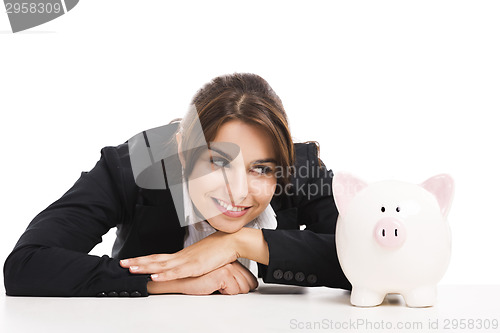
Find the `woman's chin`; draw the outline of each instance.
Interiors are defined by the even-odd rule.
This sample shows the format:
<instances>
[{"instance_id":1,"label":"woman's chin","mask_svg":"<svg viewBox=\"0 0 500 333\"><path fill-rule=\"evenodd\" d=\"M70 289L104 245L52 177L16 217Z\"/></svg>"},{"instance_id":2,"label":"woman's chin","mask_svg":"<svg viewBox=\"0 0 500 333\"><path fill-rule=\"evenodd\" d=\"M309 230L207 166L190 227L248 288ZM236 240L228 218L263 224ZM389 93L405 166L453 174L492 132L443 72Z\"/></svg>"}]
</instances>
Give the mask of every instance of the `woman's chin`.
<instances>
[{"instance_id":1,"label":"woman's chin","mask_svg":"<svg viewBox=\"0 0 500 333\"><path fill-rule=\"evenodd\" d=\"M240 225L242 224L237 222L232 222L212 221L208 220L208 223L214 228L219 231L227 233L234 233L240 230L244 225Z\"/></svg>"}]
</instances>

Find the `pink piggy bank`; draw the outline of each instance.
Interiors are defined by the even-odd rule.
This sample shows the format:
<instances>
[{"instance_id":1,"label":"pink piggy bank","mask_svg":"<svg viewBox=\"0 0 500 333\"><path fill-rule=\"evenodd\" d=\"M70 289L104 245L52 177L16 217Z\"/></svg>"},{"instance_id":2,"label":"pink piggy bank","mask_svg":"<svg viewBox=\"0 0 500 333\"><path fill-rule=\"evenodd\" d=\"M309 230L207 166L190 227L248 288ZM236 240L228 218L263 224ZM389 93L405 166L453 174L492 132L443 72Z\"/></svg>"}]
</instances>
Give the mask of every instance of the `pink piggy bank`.
<instances>
[{"instance_id":1,"label":"pink piggy bank","mask_svg":"<svg viewBox=\"0 0 500 333\"><path fill-rule=\"evenodd\" d=\"M396 181L382 181L369 184L351 175L344 173L337 173L333 179L334 199L339 212L336 230L336 245L340 264L346 276L352 284L351 303L356 306L375 306L382 303L387 293L401 293L408 307L424 307L434 305L437 297L436 286L446 271L451 256L451 233L446 219L451 203L454 190L454 183L451 177L445 174L435 176L419 185Z\"/></svg>"}]
</instances>

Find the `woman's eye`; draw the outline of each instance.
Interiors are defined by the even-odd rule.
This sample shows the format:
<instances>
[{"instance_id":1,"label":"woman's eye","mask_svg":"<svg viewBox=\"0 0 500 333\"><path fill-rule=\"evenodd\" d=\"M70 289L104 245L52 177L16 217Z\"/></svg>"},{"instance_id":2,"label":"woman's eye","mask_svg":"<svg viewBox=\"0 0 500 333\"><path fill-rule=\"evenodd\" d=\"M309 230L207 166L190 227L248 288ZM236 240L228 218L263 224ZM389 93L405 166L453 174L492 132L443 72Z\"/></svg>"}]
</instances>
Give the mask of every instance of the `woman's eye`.
<instances>
[{"instance_id":1,"label":"woman's eye","mask_svg":"<svg viewBox=\"0 0 500 333\"><path fill-rule=\"evenodd\" d=\"M251 170L254 172L260 175L266 175L271 173L272 172L272 168L271 167L263 166L258 166L260 167L255 167Z\"/></svg>"}]
</instances>

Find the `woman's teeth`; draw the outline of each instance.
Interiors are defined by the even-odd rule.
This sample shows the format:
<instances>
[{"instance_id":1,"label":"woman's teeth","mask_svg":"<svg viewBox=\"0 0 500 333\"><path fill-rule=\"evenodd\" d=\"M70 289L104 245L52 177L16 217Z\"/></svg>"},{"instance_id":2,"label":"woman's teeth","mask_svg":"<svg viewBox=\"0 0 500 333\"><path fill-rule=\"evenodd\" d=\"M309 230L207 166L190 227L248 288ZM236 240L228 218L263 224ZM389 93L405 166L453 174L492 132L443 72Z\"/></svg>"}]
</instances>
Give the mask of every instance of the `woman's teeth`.
<instances>
[{"instance_id":1,"label":"woman's teeth","mask_svg":"<svg viewBox=\"0 0 500 333\"><path fill-rule=\"evenodd\" d=\"M230 204L225 203L225 202L218 199L216 199L219 205L223 207L227 210L230 211L237 212L241 211L245 209L244 207L234 207Z\"/></svg>"}]
</instances>

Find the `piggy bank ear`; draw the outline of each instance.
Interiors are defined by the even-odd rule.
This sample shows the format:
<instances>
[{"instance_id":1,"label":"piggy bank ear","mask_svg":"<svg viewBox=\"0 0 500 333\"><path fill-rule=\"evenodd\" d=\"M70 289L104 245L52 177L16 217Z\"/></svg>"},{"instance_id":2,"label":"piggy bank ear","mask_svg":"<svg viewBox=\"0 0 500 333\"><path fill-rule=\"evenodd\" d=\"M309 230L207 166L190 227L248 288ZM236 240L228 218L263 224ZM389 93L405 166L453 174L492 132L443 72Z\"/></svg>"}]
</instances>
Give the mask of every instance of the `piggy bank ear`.
<instances>
[{"instance_id":1,"label":"piggy bank ear","mask_svg":"<svg viewBox=\"0 0 500 333\"><path fill-rule=\"evenodd\" d=\"M441 212L444 217L446 217L450 209L453 196L454 192L454 182L450 175L444 174L440 174L429 179L420 185L433 194L436 198L440 207Z\"/></svg>"},{"instance_id":2,"label":"piggy bank ear","mask_svg":"<svg viewBox=\"0 0 500 333\"><path fill-rule=\"evenodd\" d=\"M368 185L364 181L349 174L340 172L334 175L332 184L333 186L334 197L335 203L340 215L344 215L350 202L355 195L360 191Z\"/></svg>"}]
</instances>

